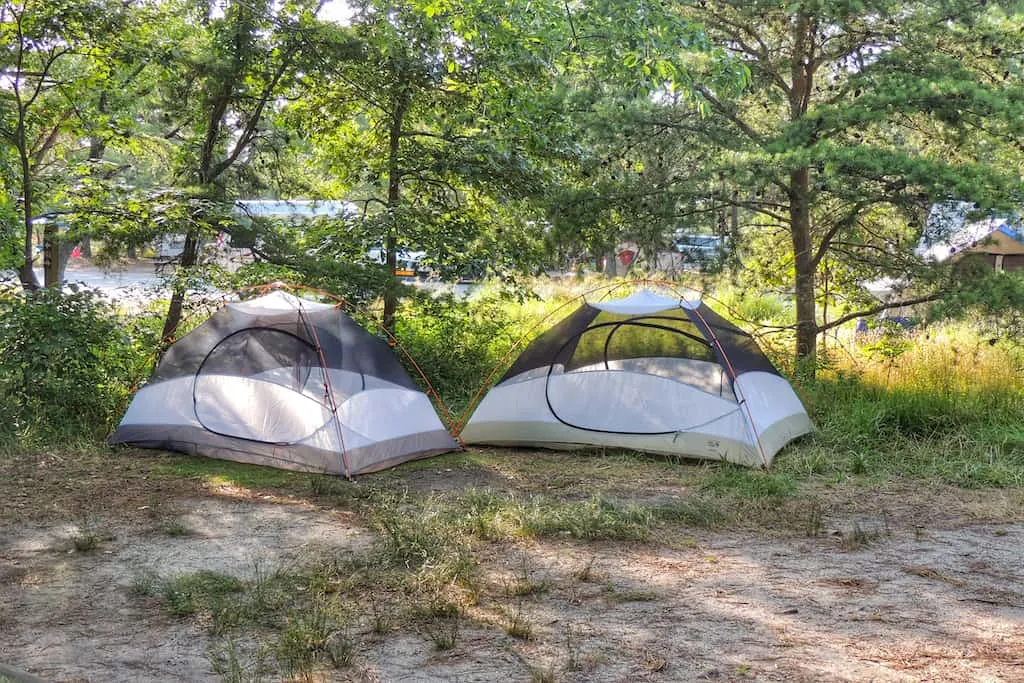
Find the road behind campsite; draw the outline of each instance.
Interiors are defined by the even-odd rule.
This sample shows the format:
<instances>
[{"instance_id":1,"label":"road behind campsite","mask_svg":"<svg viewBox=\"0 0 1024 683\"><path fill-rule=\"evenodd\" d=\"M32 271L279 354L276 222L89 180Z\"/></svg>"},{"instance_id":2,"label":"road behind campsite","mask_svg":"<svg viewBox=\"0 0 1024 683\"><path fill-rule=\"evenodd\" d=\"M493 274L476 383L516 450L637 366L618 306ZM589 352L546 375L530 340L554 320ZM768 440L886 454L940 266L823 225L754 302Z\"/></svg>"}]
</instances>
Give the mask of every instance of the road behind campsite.
<instances>
[{"instance_id":1,"label":"road behind campsite","mask_svg":"<svg viewBox=\"0 0 1024 683\"><path fill-rule=\"evenodd\" d=\"M0 661L48 679L104 681L167 680L463 680L1019 680L1024 670L1024 496L1020 492L844 482L767 495L721 486L717 468L621 454L579 456L541 452L491 450L437 458L353 482L138 451L0 455ZM218 600L207 600L216 581L225 589Z\"/></svg>"}]
</instances>

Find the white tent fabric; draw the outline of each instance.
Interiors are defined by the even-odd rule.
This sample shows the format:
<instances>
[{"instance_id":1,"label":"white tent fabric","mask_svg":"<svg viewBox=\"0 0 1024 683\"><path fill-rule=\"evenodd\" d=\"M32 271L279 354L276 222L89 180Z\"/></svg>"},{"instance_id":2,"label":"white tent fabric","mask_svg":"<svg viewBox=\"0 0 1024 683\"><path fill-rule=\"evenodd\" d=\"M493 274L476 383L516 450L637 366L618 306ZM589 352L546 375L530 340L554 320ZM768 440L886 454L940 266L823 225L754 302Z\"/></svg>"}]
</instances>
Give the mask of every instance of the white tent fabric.
<instances>
[{"instance_id":1,"label":"white tent fabric","mask_svg":"<svg viewBox=\"0 0 1024 683\"><path fill-rule=\"evenodd\" d=\"M635 315L655 313L676 308L696 309L700 304L700 300L694 301L677 298L670 298L658 295L648 290L641 290L626 297L588 304L597 309L614 313Z\"/></svg>"},{"instance_id":2,"label":"white tent fabric","mask_svg":"<svg viewBox=\"0 0 1024 683\"><path fill-rule=\"evenodd\" d=\"M558 449L599 446L732 462L755 467L768 467L779 450L790 441L813 430L812 423L791 385L777 373L750 338L702 304L642 292L622 299L591 304L592 316L577 311L566 324L576 328L554 329L538 338L520 357L534 359L533 368L518 364L484 396L459 436L465 444L545 447ZM631 326L671 337L675 328L660 327L675 315L680 333L702 332L718 362L700 359L659 357L609 358L608 349L615 330ZM589 332L612 329L603 333L605 356L601 362L572 366L572 348L587 346L578 340ZM536 361L546 344L552 349L545 365ZM593 343L586 347L586 358L594 356Z\"/></svg>"},{"instance_id":3,"label":"white tent fabric","mask_svg":"<svg viewBox=\"0 0 1024 683\"><path fill-rule=\"evenodd\" d=\"M317 302L305 299L301 299L281 290L275 290L261 297L245 301L231 302L226 305L229 309L251 315L270 315L280 313L319 312L330 311L336 307L332 304Z\"/></svg>"},{"instance_id":4,"label":"white tent fabric","mask_svg":"<svg viewBox=\"0 0 1024 683\"><path fill-rule=\"evenodd\" d=\"M110 442L179 451L284 468L354 476L459 447L442 424L426 394L418 390L385 343L366 332L331 305L302 300L279 291L255 300L229 305L171 347L150 382L138 392Z\"/></svg>"}]
</instances>

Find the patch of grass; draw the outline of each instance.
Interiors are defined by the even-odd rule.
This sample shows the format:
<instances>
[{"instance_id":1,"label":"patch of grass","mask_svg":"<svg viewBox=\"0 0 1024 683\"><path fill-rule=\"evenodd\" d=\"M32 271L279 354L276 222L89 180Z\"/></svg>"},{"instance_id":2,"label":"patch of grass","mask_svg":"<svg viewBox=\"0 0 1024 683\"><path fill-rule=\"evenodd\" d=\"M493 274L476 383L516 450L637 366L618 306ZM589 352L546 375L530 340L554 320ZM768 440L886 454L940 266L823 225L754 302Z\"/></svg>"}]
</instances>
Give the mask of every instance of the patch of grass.
<instances>
[{"instance_id":1,"label":"patch of grass","mask_svg":"<svg viewBox=\"0 0 1024 683\"><path fill-rule=\"evenodd\" d=\"M470 489L450 502L456 510L460 527L478 538L489 540L509 540L521 535L521 522L518 502L515 497L507 494L503 495L496 494L488 490Z\"/></svg>"},{"instance_id":2,"label":"patch of grass","mask_svg":"<svg viewBox=\"0 0 1024 683\"><path fill-rule=\"evenodd\" d=\"M425 470L450 469L467 469L480 468L486 466L488 458L479 451L471 450L462 451L444 454L427 459L419 459L406 462L381 474L385 477L401 478L405 475Z\"/></svg>"},{"instance_id":3,"label":"patch of grass","mask_svg":"<svg viewBox=\"0 0 1024 683\"><path fill-rule=\"evenodd\" d=\"M557 680L555 670L549 666L547 667L531 667L530 671L531 675L531 681L534 683L553 683Z\"/></svg>"},{"instance_id":4,"label":"patch of grass","mask_svg":"<svg viewBox=\"0 0 1024 683\"><path fill-rule=\"evenodd\" d=\"M1004 454L989 450L968 460L959 458L935 465L941 479L945 482L961 488L1004 488L1024 486L1024 453L1015 452Z\"/></svg>"},{"instance_id":5,"label":"patch of grass","mask_svg":"<svg viewBox=\"0 0 1024 683\"><path fill-rule=\"evenodd\" d=\"M237 462L197 457L186 458L182 457L174 457L169 463L161 464L157 469L168 474L185 478L199 479L212 486L234 486L252 489L294 488L312 476L321 476Z\"/></svg>"},{"instance_id":6,"label":"patch of grass","mask_svg":"<svg viewBox=\"0 0 1024 683\"><path fill-rule=\"evenodd\" d=\"M135 594L159 598L168 612L179 616L208 615L211 633L225 637L218 646L211 648L208 656L215 671L225 680L251 681L260 680L274 669L287 679L307 679L325 665L340 668L351 666L356 655L356 645L350 631L348 613L340 598L314 589L328 571L321 566L298 568L294 571L270 570L257 562L252 579L244 580L225 574L206 570L163 578L151 569L141 572L134 578L132 590ZM243 629L249 634L256 628L262 633L265 647L243 651L232 634Z\"/></svg>"},{"instance_id":7,"label":"patch of grass","mask_svg":"<svg viewBox=\"0 0 1024 683\"><path fill-rule=\"evenodd\" d=\"M291 679L297 678L308 679L322 663L329 662L336 668L351 666L355 655L355 644L348 631L344 616L335 602L322 595L316 595L309 604L294 610L286 618L284 628L280 631L270 648L282 671Z\"/></svg>"},{"instance_id":8,"label":"patch of grass","mask_svg":"<svg viewBox=\"0 0 1024 683\"><path fill-rule=\"evenodd\" d=\"M384 567L397 568L416 572L418 582L440 586L452 583L466 585L471 583L476 571L476 563L467 540L455 519L445 513L449 511L442 502L435 500L419 502L406 496L384 496L375 502L371 515L371 523L379 535L374 546L376 560Z\"/></svg>"},{"instance_id":9,"label":"patch of grass","mask_svg":"<svg viewBox=\"0 0 1024 683\"><path fill-rule=\"evenodd\" d=\"M114 535L109 532L104 530L97 521L88 517L83 517L79 521L70 537L70 540L73 548L76 552L85 553L91 552L99 548L102 542L114 539Z\"/></svg>"},{"instance_id":10,"label":"patch of grass","mask_svg":"<svg viewBox=\"0 0 1024 683\"><path fill-rule=\"evenodd\" d=\"M563 536L586 540L642 541L647 539L654 522L654 514L648 507L630 503L620 503L600 497L595 497L583 502L556 502L535 497L524 502L520 511L520 526L524 535L542 537Z\"/></svg>"},{"instance_id":11,"label":"patch of grass","mask_svg":"<svg viewBox=\"0 0 1024 683\"><path fill-rule=\"evenodd\" d=\"M580 582L588 582L600 580L600 578L594 570L594 564L596 560L596 555L589 558L585 563L573 571L572 575L574 579Z\"/></svg>"},{"instance_id":12,"label":"patch of grass","mask_svg":"<svg viewBox=\"0 0 1024 683\"><path fill-rule=\"evenodd\" d=\"M213 670L224 683L260 683L271 671L267 663L267 650L262 647L251 648L249 652L232 638L228 638L210 648L207 652L207 658Z\"/></svg>"},{"instance_id":13,"label":"patch of grass","mask_svg":"<svg viewBox=\"0 0 1024 683\"><path fill-rule=\"evenodd\" d=\"M164 581L162 577L155 571L151 569L144 569L133 576L131 587L131 592L136 595L151 597L158 596L161 592Z\"/></svg>"},{"instance_id":14,"label":"patch of grass","mask_svg":"<svg viewBox=\"0 0 1024 683\"><path fill-rule=\"evenodd\" d=\"M550 590L551 582L543 578L538 580L533 577L528 562L527 556L522 554L519 566L512 580L505 583L505 595L508 597L522 597L540 595Z\"/></svg>"},{"instance_id":15,"label":"patch of grass","mask_svg":"<svg viewBox=\"0 0 1024 683\"><path fill-rule=\"evenodd\" d=\"M194 614L202 610L211 610L227 595L242 592L244 587L240 580L232 576L218 572L206 570L201 570L193 573L181 574L168 578L162 586L163 597L168 610L173 614L181 616Z\"/></svg>"},{"instance_id":16,"label":"patch of grass","mask_svg":"<svg viewBox=\"0 0 1024 683\"><path fill-rule=\"evenodd\" d=\"M337 476L328 474L315 474L310 477L309 483L311 492L315 495L323 496L337 493L340 487L343 483Z\"/></svg>"},{"instance_id":17,"label":"patch of grass","mask_svg":"<svg viewBox=\"0 0 1024 683\"><path fill-rule=\"evenodd\" d=\"M652 602L658 600L659 596L654 590L634 589L619 590L609 583L606 587L604 595L606 600L615 603L644 602Z\"/></svg>"},{"instance_id":18,"label":"patch of grass","mask_svg":"<svg viewBox=\"0 0 1024 683\"><path fill-rule=\"evenodd\" d=\"M566 656L566 662L565 667L567 671L578 671L583 667L582 654L582 645L583 635L581 630L578 625L571 623L566 623L564 629Z\"/></svg>"},{"instance_id":19,"label":"patch of grass","mask_svg":"<svg viewBox=\"0 0 1024 683\"><path fill-rule=\"evenodd\" d=\"M747 500L760 501L773 498L788 497L795 495L797 488L793 477L785 473L773 473L732 465L725 465L713 469L703 482L702 489L720 494L733 495Z\"/></svg>"},{"instance_id":20,"label":"patch of grass","mask_svg":"<svg viewBox=\"0 0 1024 683\"><path fill-rule=\"evenodd\" d=\"M865 528L855 521L850 531L842 535L842 546L844 550L853 551L860 550L870 546L879 540L884 535L888 533L879 528Z\"/></svg>"},{"instance_id":21,"label":"patch of grass","mask_svg":"<svg viewBox=\"0 0 1024 683\"><path fill-rule=\"evenodd\" d=\"M1000 343L980 337L976 329L955 325L929 327L915 334L900 332L901 354L887 359L874 354L872 345L861 346L859 358L844 358L817 380L800 386L819 432L788 450L779 461L779 470L801 479L835 471L882 482L897 478L935 479L963 488L1024 487L1024 458L1020 446L1020 416L1024 410L1024 346Z\"/></svg>"},{"instance_id":22,"label":"patch of grass","mask_svg":"<svg viewBox=\"0 0 1024 683\"><path fill-rule=\"evenodd\" d=\"M529 620L527 616L523 613L521 605L519 605L514 613L508 619L504 626L507 633L514 638L521 640L531 640L533 637L533 625Z\"/></svg>"},{"instance_id":23,"label":"patch of grass","mask_svg":"<svg viewBox=\"0 0 1024 683\"><path fill-rule=\"evenodd\" d=\"M181 519L171 519L164 526L164 531L168 536L175 537L182 537L194 535L194 531Z\"/></svg>"},{"instance_id":24,"label":"patch of grass","mask_svg":"<svg viewBox=\"0 0 1024 683\"><path fill-rule=\"evenodd\" d=\"M820 536L824 531L824 514L821 504L815 501L810 504L804 530L806 536L811 537Z\"/></svg>"},{"instance_id":25,"label":"patch of grass","mask_svg":"<svg viewBox=\"0 0 1024 683\"><path fill-rule=\"evenodd\" d=\"M657 519L679 523L684 525L711 529L718 527L727 521L728 515L723 511L722 506L719 502L698 498L660 504L654 508L653 513Z\"/></svg>"},{"instance_id":26,"label":"patch of grass","mask_svg":"<svg viewBox=\"0 0 1024 683\"><path fill-rule=\"evenodd\" d=\"M457 643L460 634L462 615L462 608L458 603L435 595L416 608L421 624L422 630L433 643L438 650L444 651L453 649Z\"/></svg>"},{"instance_id":27,"label":"patch of grass","mask_svg":"<svg viewBox=\"0 0 1024 683\"><path fill-rule=\"evenodd\" d=\"M78 552L90 552L97 549L102 541L102 537L96 530L90 529L81 529L72 535L71 540L74 549Z\"/></svg>"},{"instance_id":28,"label":"patch of grass","mask_svg":"<svg viewBox=\"0 0 1024 683\"><path fill-rule=\"evenodd\" d=\"M384 635L391 631L393 619L391 613L386 605L374 595L370 595L371 626L372 632L378 635Z\"/></svg>"}]
</instances>

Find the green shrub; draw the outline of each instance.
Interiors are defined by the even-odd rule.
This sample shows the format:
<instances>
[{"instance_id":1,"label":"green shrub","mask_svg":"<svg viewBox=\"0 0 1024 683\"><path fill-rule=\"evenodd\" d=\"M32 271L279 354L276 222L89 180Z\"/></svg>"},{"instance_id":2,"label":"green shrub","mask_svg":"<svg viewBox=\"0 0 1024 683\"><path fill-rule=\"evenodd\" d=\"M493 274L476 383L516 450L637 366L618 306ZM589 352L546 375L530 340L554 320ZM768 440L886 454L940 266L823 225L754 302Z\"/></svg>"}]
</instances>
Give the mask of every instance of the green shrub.
<instances>
[{"instance_id":1,"label":"green shrub","mask_svg":"<svg viewBox=\"0 0 1024 683\"><path fill-rule=\"evenodd\" d=\"M46 289L41 291L0 295L0 435L36 443L52 443L103 438L120 417L134 388L151 368L156 334L148 318L123 319L99 296L89 290L66 292Z\"/></svg>"},{"instance_id":2,"label":"green shrub","mask_svg":"<svg viewBox=\"0 0 1024 683\"><path fill-rule=\"evenodd\" d=\"M514 317L514 307L500 297L483 297L467 301L447 295L435 299L423 296L407 301L398 322L396 334L403 347L427 375L433 387L453 412L459 410L467 404L487 376L515 342L522 322ZM417 378L419 373L411 370Z\"/></svg>"}]
</instances>

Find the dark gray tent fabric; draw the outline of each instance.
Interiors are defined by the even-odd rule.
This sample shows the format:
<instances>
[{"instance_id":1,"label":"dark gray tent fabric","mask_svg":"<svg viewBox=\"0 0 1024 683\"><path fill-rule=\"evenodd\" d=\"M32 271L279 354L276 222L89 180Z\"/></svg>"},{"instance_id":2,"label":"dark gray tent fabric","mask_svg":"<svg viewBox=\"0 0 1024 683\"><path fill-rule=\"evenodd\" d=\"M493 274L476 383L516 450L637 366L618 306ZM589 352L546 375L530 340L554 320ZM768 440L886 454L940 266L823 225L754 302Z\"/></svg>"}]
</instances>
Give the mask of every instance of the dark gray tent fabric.
<instances>
[{"instance_id":1,"label":"dark gray tent fabric","mask_svg":"<svg viewBox=\"0 0 1024 683\"><path fill-rule=\"evenodd\" d=\"M501 383L528 371L557 366L567 371L600 362L606 365L611 362L654 355L716 362L724 366L732 379L745 372L761 371L778 375L777 370L750 335L720 316L703 303L693 307L678 306L668 310L640 314L605 311L595 305L585 303L571 315L538 337L522 352L502 378Z\"/></svg>"},{"instance_id":2,"label":"dark gray tent fabric","mask_svg":"<svg viewBox=\"0 0 1024 683\"><path fill-rule=\"evenodd\" d=\"M367 332L337 308L276 292L260 298L225 306L204 323L172 345L145 387L139 390L109 442L164 449L299 470L355 475L458 448L424 393L415 384L385 341Z\"/></svg>"},{"instance_id":3,"label":"dark gray tent fabric","mask_svg":"<svg viewBox=\"0 0 1024 683\"><path fill-rule=\"evenodd\" d=\"M328 368L350 371L382 379L413 390L416 386L385 341L361 328L356 322L343 313L333 308L313 308L313 301L303 304L299 303L295 311L273 311L257 314L227 306L219 310L208 320L171 346L161 361L150 381L154 382L195 374L208 355L230 335L246 329L275 330L302 340L314 348L319 345L322 349L324 365ZM282 355L286 359L292 347L284 341L286 336L267 336L267 340L274 339L286 344L284 349L276 351L268 344L266 353Z\"/></svg>"}]
</instances>

